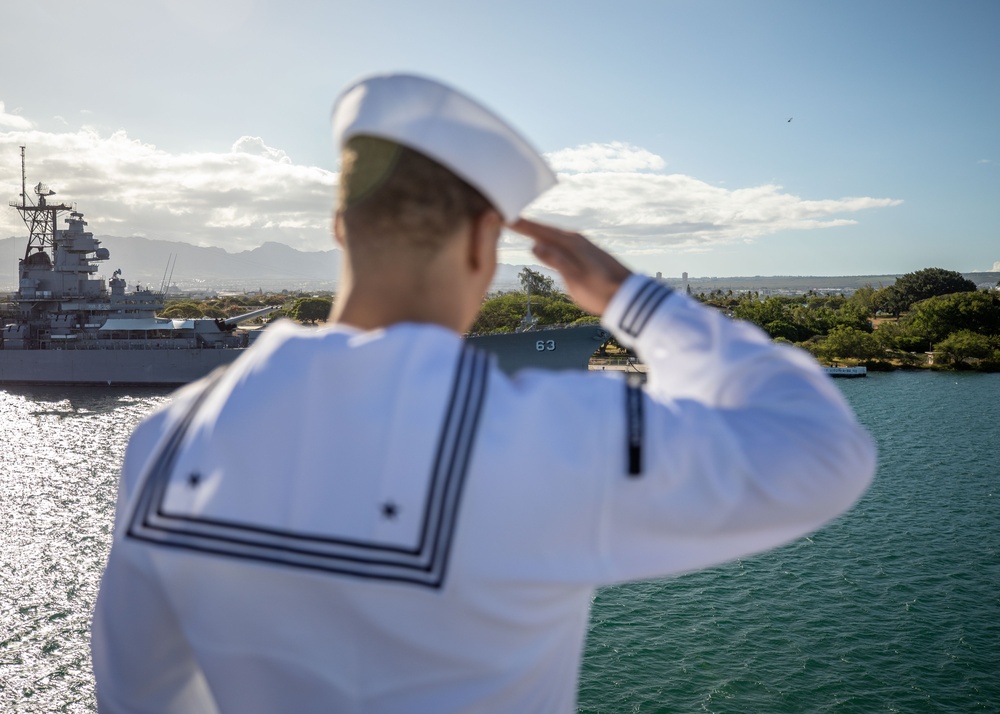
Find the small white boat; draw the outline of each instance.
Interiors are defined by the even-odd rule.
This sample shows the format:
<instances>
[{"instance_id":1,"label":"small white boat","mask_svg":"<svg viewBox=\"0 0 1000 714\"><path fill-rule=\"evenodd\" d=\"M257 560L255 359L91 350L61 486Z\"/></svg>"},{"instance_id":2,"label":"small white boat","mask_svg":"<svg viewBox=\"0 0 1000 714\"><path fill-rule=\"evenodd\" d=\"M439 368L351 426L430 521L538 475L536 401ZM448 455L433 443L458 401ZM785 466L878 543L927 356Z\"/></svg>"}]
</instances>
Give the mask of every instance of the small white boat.
<instances>
[{"instance_id":1,"label":"small white boat","mask_svg":"<svg viewBox=\"0 0 1000 714\"><path fill-rule=\"evenodd\" d=\"M858 378L867 376L867 369L865 366L845 367L828 367L830 366L824 368L827 374L832 377L843 378Z\"/></svg>"}]
</instances>

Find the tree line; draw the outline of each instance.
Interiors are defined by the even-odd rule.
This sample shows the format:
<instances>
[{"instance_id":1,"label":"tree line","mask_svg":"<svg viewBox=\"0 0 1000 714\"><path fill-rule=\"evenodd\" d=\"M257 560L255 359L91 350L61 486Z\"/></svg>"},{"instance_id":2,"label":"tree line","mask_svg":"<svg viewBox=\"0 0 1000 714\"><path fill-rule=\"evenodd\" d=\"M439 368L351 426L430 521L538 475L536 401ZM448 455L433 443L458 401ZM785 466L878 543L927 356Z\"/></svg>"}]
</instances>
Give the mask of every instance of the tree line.
<instances>
[{"instance_id":1,"label":"tree line","mask_svg":"<svg viewBox=\"0 0 1000 714\"><path fill-rule=\"evenodd\" d=\"M889 287L864 286L850 295L821 295L812 291L796 296L763 296L756 292L713 291L692 296L734 318L755 323L777 341L795 344L825 362L853 361L877 369L925 365L928 351L934 353L937 366L1000 372L1000 293L996 290L979 290L959 273L938 268L928 268L901 276ZM536 325L597 323L600 319L581 310L544 275L525 267L519 275L522 290L488 294L470 331L477 334L513 332L525 326L530 307L530 323ZM312 324L326 320L332 307L333 294L274 293L231 296L209 300L172 299L160 316L226 318L266 306L281 305L281 309L263 320L285 317Z\"/></svg>"},{"instance_id":2,"label":"tree line","mask_svg":"<svg viewBox=\"0 0 1000 714\"><path fill-rule=\"evenodd\" d=\"M959 273L938 268L928 268L901 276L892 286L875 288L869 284L847 297L841 295L823 296L810 292L800 296L773 296L761 298L757 293L723 294L719 291L695 296L701 301L719 308L733 317L755 323L776 340L795 344L809 351L822 361L852 360L876 369L922 365L927 362L927 353L934 353L936 365L960 369L1000 371L1000 294L994 289L981 291Z\"/></svg>"},{"instance_id":3,"label":"tree line","mask_svg":"<svg viewBox=\"0 0 1000 714\"><path fill-rule=\"evenodd\" d=\"M177 298L168 300L164 310L159 313L159 317L174 318L197 318L204 317L222 319L232 317L265 307L278 306L280 309L257 321L266 322L283 316L300 322L314 324L319 321L325 321L330 313L333 299L332 294L285 293L263 293L229 296L199 300L188 298Z\"/></svg>"}]
</instances>

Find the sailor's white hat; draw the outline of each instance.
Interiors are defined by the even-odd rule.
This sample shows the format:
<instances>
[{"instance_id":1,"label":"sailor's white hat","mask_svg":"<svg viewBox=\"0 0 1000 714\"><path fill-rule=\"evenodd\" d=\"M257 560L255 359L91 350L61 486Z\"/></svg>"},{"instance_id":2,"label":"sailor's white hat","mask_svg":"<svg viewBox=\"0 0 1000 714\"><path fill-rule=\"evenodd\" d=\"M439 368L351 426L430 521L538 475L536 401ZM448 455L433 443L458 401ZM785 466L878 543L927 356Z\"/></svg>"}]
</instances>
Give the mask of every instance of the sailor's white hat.
<instances>
[{"instance_id":1,"label":"sailor's white hat","mask_svg":"<svg viewBox=\"0 0 1000 714\"><path fill-rule=\"evenodd\" d=\"M457 90L425 77L406 74L384 74L364 78L345 89L335 103L332 118L334 140L341 149L352 136L368 135L396 142L436 160L478 190L495 206L506 222L513 222L527 205L556 183L556 177L545 161L520 134L492 112Z\"/></svg>"}]
</instances>

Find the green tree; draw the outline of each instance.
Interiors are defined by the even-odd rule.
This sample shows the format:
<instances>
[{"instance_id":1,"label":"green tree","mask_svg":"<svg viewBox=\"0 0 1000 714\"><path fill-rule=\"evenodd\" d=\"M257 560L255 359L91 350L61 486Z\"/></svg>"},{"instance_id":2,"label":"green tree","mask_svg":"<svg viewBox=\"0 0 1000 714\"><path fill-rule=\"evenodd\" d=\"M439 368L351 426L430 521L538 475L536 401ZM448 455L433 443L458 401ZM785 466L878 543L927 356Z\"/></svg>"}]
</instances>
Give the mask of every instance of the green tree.
<instances>
[{"instance_id":1,"label":"green tree","mask_svg":"<svg viewBox=\"0 0 1000 714\"><path fill-rule=\"evenodd\" d=\"M158 315L161 317L175 319L179 318L184 319L199 318L205 316L199 304L189 300L182 300L180 301L171 301Z\"/></svg>"},{"instance_id":2,"label":"green tree","mask_svg":"<svg viewBox=\"0 0 1000 714\"><path fill-rule=\"evenodd\" d=\"M986 359L994 355L995 351L996 340L986 336L970 330L960 330L950 334L943 340L934 345L935 352L943 353L954 364L966 363L971 359Z\"/></svg>"},{"instance_id":3,"label":"green tree","mask_svg":"<svg viewBox=\"0 0 1000 714\"><path fill-rule=\"evenodd\" d=\"M894 285L878 289L873 296L873 300L878 311L890 314L898 319L902 312L904 312L910 306L901 290Z\"/></svg>"},{"instance_id":4,"label":"green tree","mask_svg":"<svg viewBox=\"0 0 1000 714\"><path fill-rule=\"evenodd\" d=\"M203 316L210 318L223 319L226 317L226 313L218 305L218 301L206 301L199 304L198 306Z\"/></svg>"},{"instance_id":5,"label":"green tree","mask_svg":"<svg viewBox=\"0 0 1000 714\"><path fill-rule=\"evenodd\" d=\"M529 268L526 265L519 273L519 277L523 290L533 296L549 296L553 295L555 291L553 279Z\"/></svg>"},{"instance_id":6,"label":"green tree","mask_svg":"<svg viewBox=\"0 0 1000 714\"><path fill-rule=\"evenodd\" d=\"M794 342L799 341L801 334L799 326L785 320L779 319L767 323L762 327L769 336L776 340L781 340L787 342Z\"/></svg>"},{"instance_id":7,"label":"green tree","mask_svg":"<svg viewBox=\"0 0 1000 714\"><path fill-rule=\"evenodd\" d=\"M324 297L305 297L296 300L289 312L296 320L313 324L318 320L325 321L329 315L332 307L332 299Z\"/></svg>"},{"instance_id":8,"label":"green tree","mask_svg":"<svg viewBox=\"0 0 1000 714\"><path fill-rule=\"evenodd\" d=\"M832 316L834 326L839 326L852 327L866 332L870 332L873 330L870 318L871 314L865 307L857 303L848 301L842 304L838 310Z\"/></svg>"},{"instance_id":9,"label":"green tree","mask_svg":"<svg viewBox=\"0 0 1000 714\"><path fill-rule=\"evenodd\" d=\"M938 268L928 268L903 275L897 279L893 287L907 308L917 302L931 297L955 293L976 291L976 285L957 272Z\"/></svg>"},{"instance_id":10,"label":"green tree","mask_svg":"<svg viewBox=\"0 0 1000 714\"><path fill-rule=\"evenodd\" d=\"M882 324L873 334L879 345L887 351L896 351L903 354L916 352L921 353L928 351L931 347L930 343L920 335L913 334L908 325L901 322L888 322ZM900 357L902 355L894 355Z\"/></svg>"},{"instance_id":11,"label":"green tree","mask_svg":"<svg viewBox=\"0 0 1000 714\"><path fill-rule=\"evenodd\" d=\"M1000 335L1000 295L990 292L965 292L933 297L916 304L906 323L910 333L919 336L925 341L938 342L951 333L960 330L967 330L985 335Z\"/></svg>"},{"instance_id":12,"label":"green tree","mask_svg":"<svg viewBox=\"0 0 1000 714\"><path fill-rule=\"evenodd\" d=\"M268 323L273 322L283 318L293 319L291 314L284 307L263 317L263 322Z\"/></svg>"},{"instance_id":13,"label":"green tree","mask_svg":"<svg viewBox=\"0 0 1000 714\"><path fill-rule=\"evenodd\" d=\"M547 299L543 297L540 301L532 297L532 309L534 314L538 316L540 324L567 324L575 322L586 315L577 305L559 293Z\"/></svg>"},{"instance_id":14,"label":"green tree","mask_svg":"<svg viewBox=\"0 0 1000 714\"><path fill-rule=\"evenodd\" d=\"M865 312L868 317L874 316L878 309L877 303L875 298L877 290L869 283L856 290L848 299L848 303L856 306Z\"/></svg>"},{"instance_id":15,"label":"green tree","mask_svg":"<svg viewBox=\"0 0 1000 714\"><path fill-rule=\"evenodd\" d=\"M814 333L804 326L789 306L797 300L772 296L767 298L762 303L755 295L747 294L740 299L738 303L732 310L732 316L737 319L747 320L759 326L773 338L780 337L793 342L803 341Z\"/></svg>"},{"instance_id":16,"label":"green tree","mask_svg":"<svg viewBox=\"0 0 1000 714\"><path fill-rule=\"evenodd\" d=\"M484 301L470 331L474 333L509 332L519 329L527 313L529 298L522 292L509 292L491 296ZM578 307L564 294L555 293L550 296L531 296L531 310L539 325L574 323L586 318L593 318Z\"/></svg>"},{"instance_id":17,"label":"green tree","mask_svg":"<svg viewBox=\"0 0 1000 714\"><path fill-rule=\"evenodd\" d=\"M518 292L510 292L492 296L484 301L470 331L474 333L510 332L516 330L520 325L526 313L527 303L525 294Z\"/></svg>"},{"instance_id":18,"label":"green tree","mask_svg":"<svg viewBox=\"0 0 1000 714\"><path fill-rule=\"evenodd\" d=\"M771 322L787 321L788 317L786 306L782 301L772 297L761 301L748 295L740 299L732 311L732 316L737 319L745 320L753 323L762 328Z\"/></svg>"},{"instance_id":19,"label":"green tree","mask_svg":"<svg viewBox=\"0 0 1000 714\"><path fill-rule=\"evenodd\" d=\"M837 326L832 329L821 345L821 354L831 358L873 359L882 356L884 351L872 334L852 327L844 326Z\"/></svg>"}]
</instances>

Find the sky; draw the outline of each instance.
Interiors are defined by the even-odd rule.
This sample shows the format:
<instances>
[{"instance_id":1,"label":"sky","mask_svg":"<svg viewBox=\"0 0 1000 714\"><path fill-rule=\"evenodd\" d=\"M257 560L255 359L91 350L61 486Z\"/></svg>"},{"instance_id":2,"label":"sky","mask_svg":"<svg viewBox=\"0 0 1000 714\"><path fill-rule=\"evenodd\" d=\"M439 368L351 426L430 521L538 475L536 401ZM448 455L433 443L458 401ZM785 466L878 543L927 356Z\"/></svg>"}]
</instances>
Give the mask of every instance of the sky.
<instances>
[{"instance_id":1,"label":"sky","mask_svg":"<svg viewBox=\"0 0 1000 714\"><path fill-rule=\"evenodd\" d=\"M53 0L5 6L0 40L0 193L17 202L21 191L20 146L26 146L28 186L43 182L83 212L94 234L160 238L241 251L275 240L302 250L328 250L338 162L329 127L331 104L347 83L374 72L403 71L428 75L462 89L506 118L550 161L561 182L529 207L524 215L583 232L638 271L668 276L883 275L934 267L963 271L1000 270L1000 3L995 0L787 0L507 1L503 3L391 0L147 0L143 2ZM502 241L500 259L508 263L533 263L526 240L509 234ZM0 237L27 235L18 212L0 209Z\"/></svg>"}]
</instances>

